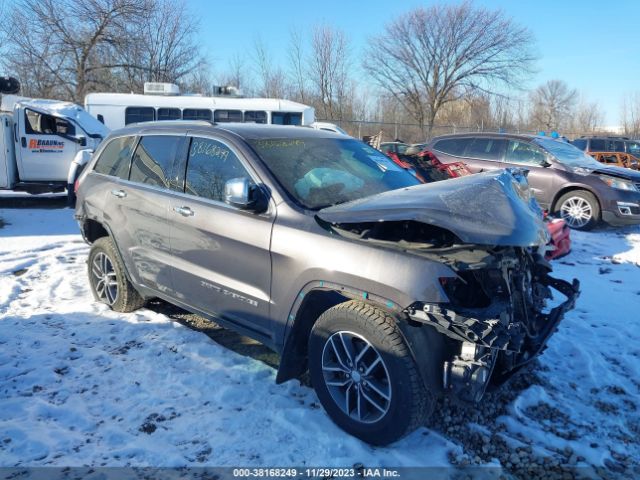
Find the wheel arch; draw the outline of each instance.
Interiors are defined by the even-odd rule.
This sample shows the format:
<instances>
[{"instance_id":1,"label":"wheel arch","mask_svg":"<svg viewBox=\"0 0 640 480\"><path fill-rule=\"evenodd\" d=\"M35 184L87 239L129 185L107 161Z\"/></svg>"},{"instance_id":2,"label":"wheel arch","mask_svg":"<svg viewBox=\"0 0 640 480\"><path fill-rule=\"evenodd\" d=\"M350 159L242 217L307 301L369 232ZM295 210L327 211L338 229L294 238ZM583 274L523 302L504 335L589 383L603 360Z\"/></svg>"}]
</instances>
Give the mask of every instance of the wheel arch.
<instances>
[{"instance_id":1,"label":"wheel arch","mask_svg":"<svg viewBox=\"0 0 640 480\"><path fill-rule=\"evenodd\" d=\"M572 191L586 191L592 194L595 198L599 208L600 212L602 212L602 204L598 194L594 189L587 185L581 184L569 184L571 185L566 185L556 193L552 201L551 206L551 213L555 212L557 208L559 199L564 195Z\"/></svg>"},{"instance_id":2,"label":"wheel arch","mask_svg":"<svg viewBox=\"0 0 640 480\"><path fill-rule=\"evenodd\" d=\"M351 300L357 300L374 305L396 315L402 312L401 307L389 299L342 284L318 280L309 283L301 289L288 315L284 335L284 340L280 358L280 363L276 378L277 384L301 376L307 369L307 342L311 329L322 313L336 305Z\"/></svg>"}]
</instances>

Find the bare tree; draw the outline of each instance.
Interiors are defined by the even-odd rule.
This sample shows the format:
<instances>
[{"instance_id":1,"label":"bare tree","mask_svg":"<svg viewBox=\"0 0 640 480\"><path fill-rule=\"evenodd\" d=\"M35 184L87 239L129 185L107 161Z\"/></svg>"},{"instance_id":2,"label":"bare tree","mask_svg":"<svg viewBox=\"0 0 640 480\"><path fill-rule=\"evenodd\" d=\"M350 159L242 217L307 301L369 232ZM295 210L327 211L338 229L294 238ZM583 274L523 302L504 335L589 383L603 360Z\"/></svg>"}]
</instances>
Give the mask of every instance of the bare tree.
<instances>
[{"instance_id":1,"label":"bare tree","mask_svg":"<svg viewBox=\"0 0 640 480\"><path fill-rule=\"evenodd\" d=\"M293 88L295 98L302 103L306 103L308 92L308 85L304 60L305 56L302 37L298 30L291 30L290 35L290 39L289 58Z\"/></svg>"},{"instance_id":2,"label":"bare tree","mask_svg":"<svg viewBox=\"0 0 640 480\"><path fill-rule=\"evenodd\" d=\"M147 0L22 0L16 4L10 19L5 28L9 44L5 62L7 67L28 75L21 83L26 84L32 81L40 81L45 92L54 87L63 97L80 102L89 90L102 87L104 79L101 74L120 65L112 63L113 59L103 61L105 52L129 40L123 34L132 18L148 13L149 4Z\"/></svg>"},{"instance_id":3,"label":"bare tree","mask_svg":"<svg viewBox=\"0 0 640 480\"><path fill-rule=\"evenodd\" d=\"M261 83L257 87L257 94L264 97L275 98L281 98L286 96L287 85L286 76L281 68L275 65L267 48L261 38L256 37L254 44L254 63Z\"/></svg>"},{"instance_id":4,"label":"bare tree","mask_svg":"<svg viewBox=\"0 0 640 480\"><path fill-rule=\"evenodd\" d=\"M312 87L318 103L320 117L327 119L343 119L343 108L346 99L345 95L349 88L348 81L349 47L347 38L344 32L325 25L315 27L311 41L311 50L308 59L308 73Z\"/></svg>"},{"instance_id":5,"label":"bare tree","mask_svg":"<svg viewBox=\"0 0 640 480\"><path fill-rule=\"evenodd\" d=\"M550 80L536 88L531 94L533 127L548 130L556 130L566 128L571 120L570 116L576 104L578 93L576 89L571 89L564 81L558 80Z\"/></svg>"},{"instance_id":6,"label":"bare tree","mask_svg":"<svg viewBox=\"0 0 640 480\"><path fill-rule=\"evenodd\" d=\"M640 92L636 92L625 96L622 106L621 114L621 118L624 129L624 133L635 138L640 138Z\"/></svg>"},{"instance_id":7,"label":"bare tree","mask_svg":"<svg viewBox=\"0 0 640 480\"><path fill-rule=\"evenodd\" d=\"M501 12L474 6L470 1L457 5L439 5L426 8L417 8L401 16L387 25L383 34L370 40L363 67L381 88L389 92L407 109L426 132L430 133L437 115L443 105L474 92L494 93L504 86L518 87L531 72L532 64L535 58L532 52L532 35L527 29L517 24Z\"/></svg>"},{"instance_id":8,"label":"bare tree","mask_svg":"<svg viewBox=\"0 0 640 480\"><path fill-rule=\"evenodd\" d=\"M592 133L598 131L599 127L601 127L604 119L604 115L598 103L596 102L590 102L583 97L579 102L572 116L571 128L576 133Z\"/></svg>"}]
</instances>

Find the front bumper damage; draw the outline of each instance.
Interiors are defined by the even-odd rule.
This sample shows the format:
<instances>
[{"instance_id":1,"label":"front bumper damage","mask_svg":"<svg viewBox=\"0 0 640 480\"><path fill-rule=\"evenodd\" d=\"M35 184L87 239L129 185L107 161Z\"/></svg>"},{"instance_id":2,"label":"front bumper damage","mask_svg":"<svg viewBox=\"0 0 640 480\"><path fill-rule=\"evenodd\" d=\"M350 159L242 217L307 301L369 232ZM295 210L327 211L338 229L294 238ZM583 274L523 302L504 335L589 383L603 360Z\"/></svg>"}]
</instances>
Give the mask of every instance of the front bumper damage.
<instances>
[{"instance_id":1,"label":"front bumper damage","mask_svg":"<svg viewBox=\"0 0 640 480\"><path fill-rule=\"evenodd\" d=\"M545 268L538 266L531 287L544 297L550 298L552 289L567 297L562 303L545 312L539 298L525 308L516 308L512 299L519 294L511 290L508 295L493 300L489 306L481 308L450 308L446 305L423 303L413 305L405 311L411 320L432 326L441 333L460 343L460 351L443 364L443 382L445 390L453 392L460 398L476 402L481 399L488 385L500 385L541 353L567 311L573 309L580 292L580 282L575 278L571 283L551 277Z\"/></svg>"}]
</instances>

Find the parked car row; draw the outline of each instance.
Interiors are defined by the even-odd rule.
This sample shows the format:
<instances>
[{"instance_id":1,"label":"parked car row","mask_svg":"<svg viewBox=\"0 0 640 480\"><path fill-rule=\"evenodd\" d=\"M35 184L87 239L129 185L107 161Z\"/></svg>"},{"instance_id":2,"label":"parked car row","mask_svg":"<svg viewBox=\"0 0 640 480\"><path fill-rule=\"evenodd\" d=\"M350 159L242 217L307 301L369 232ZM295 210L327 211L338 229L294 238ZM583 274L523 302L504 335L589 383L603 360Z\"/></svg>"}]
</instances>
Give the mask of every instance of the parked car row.
<instances>
[{"instance_id":1,"label":"parked car row","mask_svg":"<svg viewBox=\"0 0 640 480\"><path fill-rule=\"evenodd\" d=\"M433 146L441 165L418 165L413 172L364 143L344 135L316 129L267 125L230 124L215 126L205 122L167 121L134 125L111 133L102 143L77 182L76 217L85 240L91 245L87 273L94 297L118 312L131 312L156 296L259 340L280 354L277 383L308 373L322 405L334 422L346 431L372 444L387 444L416 429L433 414L438 396L451 395L470 401L481 401L488 386L500 384L540 354L566 312L574 307L580 284L551 277L551 265L544 259L550 234L522 168L471 168L484 171L474 176L449 166L501 147L485 142L483 151L471 146L475 138L450 137ZM424 183L427 174L451 176L456 171L459 178ZM527 139L517 143L543 152L555 152ZM555 153L542 153L547 162L560 165ZM559 293L563 300L547 306L553 292Z\"/></svg>"},{"instance_id":2,"label":"parked car row","mask_svg":"<svg viewBox=\"0 0 640 480\"><path fill-rule=\"evenodd\" d=\"M616 166L604 165L569 143L541 136L489 133L475 133L443 136L433 139L425 148L437 157L438 161L444 164L458 164L462 162L474 173L512 167L519 167L528 169L527 178L536 199L543 209L564 219L572 228L585 230L591 228L601 221L614 226L640 223L640 172ZM589 139L587 146L593 144Z\"/></svg>"}]
</instances>

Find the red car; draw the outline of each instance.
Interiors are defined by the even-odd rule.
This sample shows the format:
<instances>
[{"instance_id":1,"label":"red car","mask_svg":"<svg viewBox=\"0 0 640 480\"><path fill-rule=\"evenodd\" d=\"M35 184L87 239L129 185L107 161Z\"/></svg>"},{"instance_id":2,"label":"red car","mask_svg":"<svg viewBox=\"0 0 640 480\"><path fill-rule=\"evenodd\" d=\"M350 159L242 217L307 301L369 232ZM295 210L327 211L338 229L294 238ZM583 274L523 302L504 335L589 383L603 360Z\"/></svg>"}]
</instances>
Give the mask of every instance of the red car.
<instances>
[{"instance_id":1,"label":"red car","mask_svg":"<svg viewBox=\"0 0 640 480\"><path fill-rule=\"evenodd\" d=\"M405 148L404 155L391 151L383 152L392 159L396 164L409 171L417 178L424 183L449 179L472 174L463 162L455 162L447 164L440 162L436 156L422 145L416 145ZM571 249L570 230L564 219L549 217L545 212L545 219L551 239L549 243L550 248L544 257L548 260L560 258L568 254Z\"/></svg>"}]
</instances>

